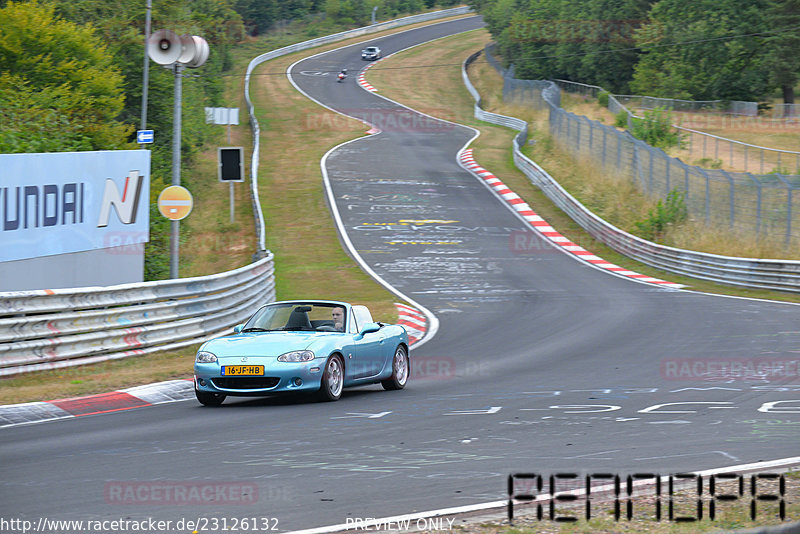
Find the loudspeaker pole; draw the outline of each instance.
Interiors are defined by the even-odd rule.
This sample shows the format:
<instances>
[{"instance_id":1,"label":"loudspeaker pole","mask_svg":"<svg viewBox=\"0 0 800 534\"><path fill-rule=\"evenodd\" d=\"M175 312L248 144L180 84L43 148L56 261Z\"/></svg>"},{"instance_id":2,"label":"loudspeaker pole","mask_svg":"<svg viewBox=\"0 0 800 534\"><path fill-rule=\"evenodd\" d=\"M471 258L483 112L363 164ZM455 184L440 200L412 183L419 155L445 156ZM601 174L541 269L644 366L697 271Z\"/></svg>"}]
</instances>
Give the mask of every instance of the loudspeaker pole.
<instances>
[{"instance_id":1,"label":"loudspeaker pole","mask_svg":"<svg viewBox=\"0 0 800 534\"><path fill-rule=\"evenodd\" d=\"M141 119L141 125L140 129L145 130L147 121L148 90L149 82L149 61L148 42L150 37L151 27L151 14L152 0L147 0L146 7L145 33L144 54L143 77L142 102Z\"/></svg>"},{"instance_id":2,"label":"loudspeaker pole","mask_svg":"<svg viewBox=\"0 0 800 534\"><path fill-rule=\"evenodd\" d=\"M198 36L185 35L180 37L170 30L158 30L148 40L148 53L151 59L157 63L166 66L171 66L175 76L173 118L172 186L180 187L181 177L181 121L182 99L182 72L185 67L196 68L202 66L208 58L209 50L207 42ZM170 264L170 277L174 279L179 277L179 219L172 219L171 228L170 249L171 253Z\"/></svg>"},{"instance_id":3,"label":"loudspeaker pole","mask_svg":"<svg viewBox=\"0 0 800 534\"><path fill-rule=\"evenodd\" d=\"M173 68L175 77L174 90L173 131L172 185L181 186L181 155L182 101L182 75L183 65L179 63L174 63ZM171 251L170 266L170 278L174 279L179 277L179 245L180 225L180 221L171 221L171 238L170 247Z\"/></svg>"}]
</instances>

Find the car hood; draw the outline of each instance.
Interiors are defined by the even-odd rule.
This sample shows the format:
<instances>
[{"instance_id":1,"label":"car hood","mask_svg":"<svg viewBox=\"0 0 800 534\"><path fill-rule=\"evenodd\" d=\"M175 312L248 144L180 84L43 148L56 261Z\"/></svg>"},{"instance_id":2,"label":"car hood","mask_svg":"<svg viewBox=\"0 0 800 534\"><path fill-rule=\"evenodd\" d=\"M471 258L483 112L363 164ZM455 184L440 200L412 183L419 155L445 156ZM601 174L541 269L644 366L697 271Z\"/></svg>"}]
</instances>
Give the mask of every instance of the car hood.
<instances>
[{"instance_id":1,"label":"car hood","mask_svg":"<svg viewBox=\"0 0 800 534\"><path fill-rule=\"evenodd\" d=\"M276 357L286 352L297 350L313 349L314 342L319 340L324 334L312 332L264 332L260 333L245 333L214 339L203 346L201 350L212 352L219 358L249 356Z\"/></svg>"}]
</instances>

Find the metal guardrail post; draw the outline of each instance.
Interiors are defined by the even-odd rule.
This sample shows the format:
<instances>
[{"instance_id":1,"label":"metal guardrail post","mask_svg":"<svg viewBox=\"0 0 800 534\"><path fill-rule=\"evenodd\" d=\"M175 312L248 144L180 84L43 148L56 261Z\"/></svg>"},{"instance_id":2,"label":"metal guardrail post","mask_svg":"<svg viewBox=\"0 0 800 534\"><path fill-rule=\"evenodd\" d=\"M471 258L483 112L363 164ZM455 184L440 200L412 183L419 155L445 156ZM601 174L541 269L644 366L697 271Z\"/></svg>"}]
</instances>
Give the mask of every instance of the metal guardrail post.
<instances>
[{"instance_id":1,"label":"metal guardrail post","mask_svg":"<svg viewBox=\"0 0 800 534\"><path fill-rule=\"evenodd\" d=\"M782 181L786 187L787 197L787 216L785 240L785 245L788 247L791 241L791 233L792 213L793 203L792 205L793 195L793 185L784 178L781 174L777 174L778 179Z\"/></svg>"},{"instance_id":2,"label":"metal guardrail post","mask_svg":"<svg viewBox=\"0 0 800 534\"><path fill-rule=\"evenodd\" d=\"M707 172L703 168L698 168L699 171L703 176L705 180L705 221L707 225L710 221L710 178Z\"/></svg>"},{"instance_id":3,"label":"metal guardrail post","mask_svg":"<svg viewBox=\"0 0 800 534\"><path fill-rule=\"evenodd\" d=\"M735 222L735 185L733 179L727 171L721 170L721 172L726 179L728 180L729 184L729 214L729 227L733 229Z\"/></svg>"},{"instance_id":4,"label":"metal guardrail post","mask_svg":"<svg viewBox=\"0 0 800 534\"><path fill-rule=\"evenodd\" d=\"M785 245L788 247L790 243L791 239L792 213L792 194L793 188L790 186L787 192L787 224Z\"/></svg>"},{"instance_id":5,"label":"metal guardrail post","mask_svg":"<svg viewBox=\"0 0 800 534\"><path fill-rule=\"evenodd\" d=\"M755 178L752 174L748 173L747 172L747 176L754 182L756 189L757 193L756 216L756 235L760 236L761 216L762 192L762 185L760 181Z\"/></svg>"},{"instance_id":6,"label":"metal guardrail post","mask_svg":"<svg viewBox=\"0 0 800 534\"><path fill-rule=\"evenodd\" d=\"M685 194L686 196L685 199L688 207L690 200L690 188L689 171L689 167L685 165Z\"/></svg>"},{"instance_id":7,"label":"metal guardrail post","mask_svg":"<svg viewBox=\"0 0 800 534\"><path fill-rule=\"evenodd\" d=\"M670 171L672 163L670 158L666 160L665 171L666 175L665 176L665 195L669 194L671 190L670 177Z\"/></svg>"},{"instance_id":8,"label":"metal guardrail post","mask_svg":"<svg viewBox=\"0 0 800 534\"><path fill-rule=\"evenodd\" d=\"M602 128L603 133L602 150L602 165L604 169L606 166L607 138L607 129L604 125Z\"/></svg>"}]
</instances>

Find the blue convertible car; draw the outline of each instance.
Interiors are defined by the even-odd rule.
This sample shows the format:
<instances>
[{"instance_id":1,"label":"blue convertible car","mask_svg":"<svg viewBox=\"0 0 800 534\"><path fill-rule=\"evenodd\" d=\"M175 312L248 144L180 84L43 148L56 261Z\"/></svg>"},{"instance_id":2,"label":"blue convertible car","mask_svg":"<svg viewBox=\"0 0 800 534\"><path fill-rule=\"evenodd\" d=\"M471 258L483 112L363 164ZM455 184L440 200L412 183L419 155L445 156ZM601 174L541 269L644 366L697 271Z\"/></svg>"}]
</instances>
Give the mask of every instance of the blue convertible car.
<instances>
[{"instance_id":1,"label":"blue convertible car","mask_svg":"<svg viewBox=\"0 0 800 534\"><path fill-rule=\"evenodd\" d=\"M367 307L332 301L286 301L269 304L258 310L245 324L236 326L233 334L205 342L198 350L194 366L194 382L197 401L208 406L219 406L227 396L261 396L289 392L315 392L322 400L335 401L341 396L342 388L380 382L386 390L403 389L410 374L409 344L407 334L403 326L374 323Z\"/></svg>"}]
</instances>

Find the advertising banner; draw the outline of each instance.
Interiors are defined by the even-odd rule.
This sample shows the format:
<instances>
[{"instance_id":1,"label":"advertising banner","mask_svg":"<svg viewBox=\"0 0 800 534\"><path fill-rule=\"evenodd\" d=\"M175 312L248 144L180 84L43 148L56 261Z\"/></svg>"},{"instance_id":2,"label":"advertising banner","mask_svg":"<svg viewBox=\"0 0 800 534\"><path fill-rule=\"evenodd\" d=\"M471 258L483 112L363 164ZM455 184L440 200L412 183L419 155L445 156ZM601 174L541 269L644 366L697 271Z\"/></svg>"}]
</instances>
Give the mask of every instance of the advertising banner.
<instances>
[{"instance_id":1,"label":"advertising banner","mask_svg":"<svg viewBox=\"0 0 800 534\"><path fill-rule=\"evenodd\" d=\"M0 262L140 244L149 241L150 152L146 150L125 150L119 151L19 154L0 154Z\"/></svg>"}]
</instances>

